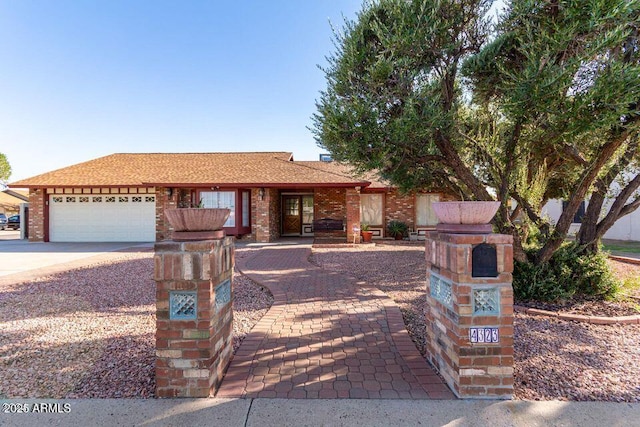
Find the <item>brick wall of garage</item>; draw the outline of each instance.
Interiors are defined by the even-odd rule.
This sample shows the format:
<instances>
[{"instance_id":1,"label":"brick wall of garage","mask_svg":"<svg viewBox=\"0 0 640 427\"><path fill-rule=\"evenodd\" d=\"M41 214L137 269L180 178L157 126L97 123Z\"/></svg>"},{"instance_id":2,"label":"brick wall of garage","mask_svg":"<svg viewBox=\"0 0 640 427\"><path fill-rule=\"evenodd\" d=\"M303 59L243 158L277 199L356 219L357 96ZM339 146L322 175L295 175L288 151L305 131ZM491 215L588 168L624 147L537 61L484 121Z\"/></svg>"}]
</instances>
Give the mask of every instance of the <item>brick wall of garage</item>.
<instances>
[{"instance_id":1,"label":"brick wall of garage","mask_svg":"<svg viewBox=\"0 0 640 427\"><path fill-rule=\"evenodd\" d=\"M156 241L160 241L168 239L171 237L170 228L169 224L165 216L164 211L170 208L176 208L178 205L179 192L177 191L168 191L168 189L164 187L156 187L156 210L155 214L156 230Z\"/></svg>"},{"instance_id":2,"label":"brick wall of garage","mask_svg":"<svg viewBox=\"0 0 640 427\"><path fill-rule=\"evenodd\" d=\"M38 188L29 190L29 220L28 227L29 241L36 242L41 242L45 240L46 232L46 189Z\"/></svg>"}]
</instances>

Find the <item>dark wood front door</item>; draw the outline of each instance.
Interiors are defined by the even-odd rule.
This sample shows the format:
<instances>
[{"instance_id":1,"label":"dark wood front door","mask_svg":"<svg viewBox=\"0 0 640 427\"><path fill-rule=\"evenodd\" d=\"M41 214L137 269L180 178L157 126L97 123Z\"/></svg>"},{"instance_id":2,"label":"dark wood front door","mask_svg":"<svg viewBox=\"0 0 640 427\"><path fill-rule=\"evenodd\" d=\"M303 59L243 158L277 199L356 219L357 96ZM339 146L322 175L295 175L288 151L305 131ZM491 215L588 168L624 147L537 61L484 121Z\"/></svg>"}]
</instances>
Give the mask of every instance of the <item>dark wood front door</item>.
<instances>
[{"instance_id":1,"label":"dark wood front door","mask_svg":"<svg viewBox=\"0 0 640 427\"><path fill-rule=\"evenodd\" d=\"M283 196L282 203L283 220L282 233L284 235L300 235L302 231L302 209L301 196Z\"/></svg>"}]
</instances>

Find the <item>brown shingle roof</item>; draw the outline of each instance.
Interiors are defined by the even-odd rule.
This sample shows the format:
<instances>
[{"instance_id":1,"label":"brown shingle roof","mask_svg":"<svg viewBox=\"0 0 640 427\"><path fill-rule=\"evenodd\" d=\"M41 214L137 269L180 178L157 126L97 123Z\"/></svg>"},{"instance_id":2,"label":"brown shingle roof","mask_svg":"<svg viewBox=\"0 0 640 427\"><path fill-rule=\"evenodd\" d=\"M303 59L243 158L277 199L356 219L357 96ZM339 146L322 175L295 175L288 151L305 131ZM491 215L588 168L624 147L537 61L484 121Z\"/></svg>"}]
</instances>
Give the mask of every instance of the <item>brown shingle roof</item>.
<instances>
[{"instance_id":1,"label":"brown shingle roof","mask_svg":"<svg viewBox=\"0 0 640 427\"><path fill-rule=\"evenodd\" d=\"M74 165L9 184L12 188L57 187L81 187L136 186L150 185L163 186L208 186L212 185L227 186L246 185L267 186L367 186L369 181L352 177L324 167L314 167L308 163L321 163L319 162L293 162L291 152L261 152L259 153L182 153L114 154Z\"/></svg>"},{"instance_id":2,"label":"brown shingle roof","mask_svg":"<svg viewBox=\"0 0 640 427\"><path fill-rule=\"evenodd\" d=\"M370 172L363 174L357 174L352 166L334 161L329 162L321 161L296 161L295 163L304 165L328 172L340 174L348 177L371 182L367 189L382 189L392 187L392 185L378 176L376 172Z\"/></svg>"}]
</instances>

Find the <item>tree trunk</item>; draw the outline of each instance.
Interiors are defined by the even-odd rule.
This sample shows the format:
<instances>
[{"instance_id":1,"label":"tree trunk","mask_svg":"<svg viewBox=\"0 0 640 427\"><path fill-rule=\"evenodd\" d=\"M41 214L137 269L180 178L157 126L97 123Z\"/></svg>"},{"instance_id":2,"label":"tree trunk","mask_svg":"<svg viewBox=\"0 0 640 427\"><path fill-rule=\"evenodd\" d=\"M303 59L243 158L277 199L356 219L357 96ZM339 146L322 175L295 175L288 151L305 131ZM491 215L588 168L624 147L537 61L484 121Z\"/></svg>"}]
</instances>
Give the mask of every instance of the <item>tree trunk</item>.
<instances>
[{"instance_id":1,"label":"tree trunk","mask_svg":"<svg viewBox=\"0 0 640 427\"><path fill-rule=\"evenodd\" d=\"M596 159L592 162L591 167L585 170L578 182L576 188L568 202L557 223L554 231L536 255L535 260L536 264L542 264L548 261L556 250L558 249L566 237L570 226L577 211L582 201L584 200L589 189L606 163L613 157L616 152L629 136L629 132L625 129L616 129L601 149Z\"/></svg>"}]
</instances>

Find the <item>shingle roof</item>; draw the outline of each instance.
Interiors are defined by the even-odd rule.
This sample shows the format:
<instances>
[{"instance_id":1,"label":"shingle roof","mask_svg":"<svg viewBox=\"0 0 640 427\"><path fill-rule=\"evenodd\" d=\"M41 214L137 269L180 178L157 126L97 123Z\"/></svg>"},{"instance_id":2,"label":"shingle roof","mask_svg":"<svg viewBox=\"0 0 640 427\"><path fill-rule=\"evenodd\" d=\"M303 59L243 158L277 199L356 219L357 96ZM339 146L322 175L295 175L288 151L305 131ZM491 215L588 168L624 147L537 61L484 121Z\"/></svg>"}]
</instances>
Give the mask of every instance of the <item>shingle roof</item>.
<instances>
[{"instance_id":1,"label":"shingle roof","mask_svg":"<svg viewBox=\"0 0 640 427\"><path fill-rule=\"evenodd\" d=\"M317 164L322 162L294 162L290 152L261 152L257 153L126 153L114 154L67 167L15 182L9 184L13 188L57 187L82 187L139 186L149 185L160 186L211 186L216 185L223 186L252 185L269 187L282 186L367 186L370 182L341 173L339 169Z\"/></svg>"},{"instance_id":2,"label":"shingle roof","mask_svg":"<svg viewBox=\"0 0 640 427\"><path fill-rule=\"evenodd\" d=\"M392 185L378 176L375 172L370 172L363 174L357 174L352 166L334 161L329 162L321 161L296 161L295 163L304 165L325 171L339 174L350 177L370 182L368 189L385 189L393 186Z\"/></svg>"}]
</instances>

